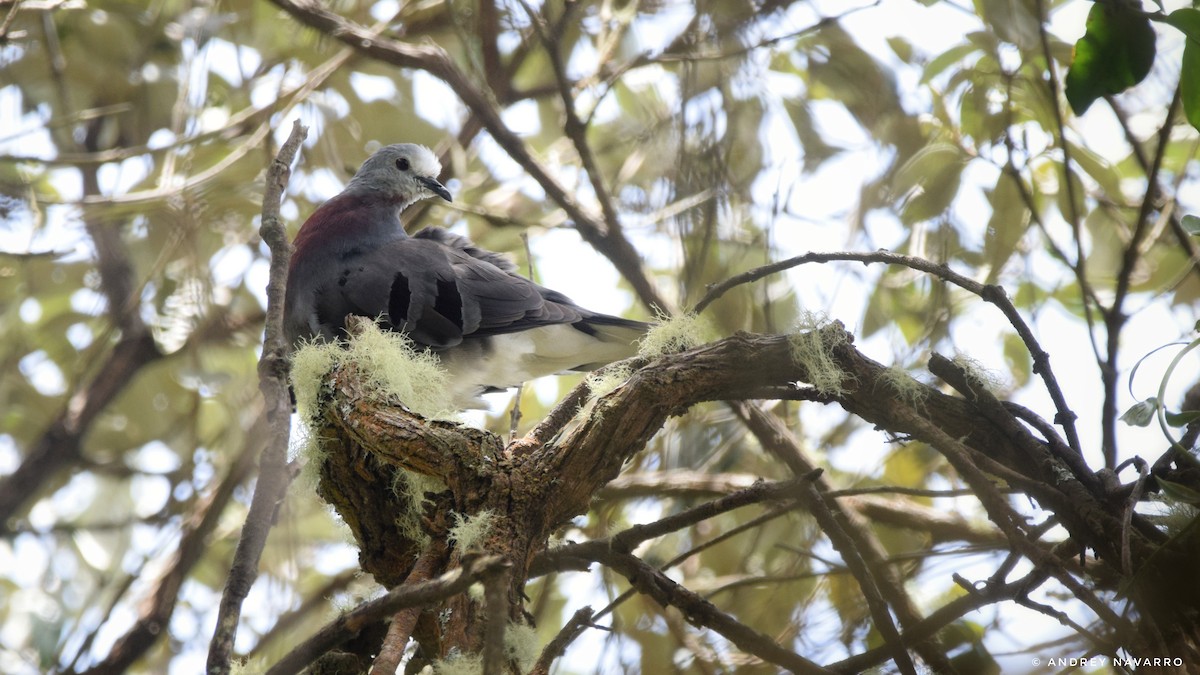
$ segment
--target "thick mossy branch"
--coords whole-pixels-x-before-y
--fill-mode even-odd
[[[494,434],[444,422],[427,421],[398,405],[380,403],[358,364],[340,363],[326,381],[317,426],[322,438],[336,437],[341,448],[328,461],[361,462],[363,458],[437,478],[449,487],[439,508],[460,513],[494,512],[494,529],[485,535],[488,552],[498,545],[515,565],[510,596],[517,605],[530,560],[543,549],[553,529],[587,509],[594,495],[618,474],[627,460],[641,450],[667,419],[700,402],[753,397],[757,392],[790,390],[819,379],[828,384],[825,399],[881,429],[922,440],[993,476],[1000,476],[1056,514],[1079,545],[1096,549],[1101,559],[1120,576],[1121,556],[1112,543],[1121,541],[1123,503],[1107,497],[1096,478],[1077,457],[1061,457],[1066,447],[1038,437],[964,370],[937,356],[931,369],[965,394],[965,398],[949,395],[869,359],[854,348],[853,339],[838,323],[827,323],[801,337],[739,334],[681,352],[646,360],[625,381],[594,401],[592,412],[545,445],[508,451]],[[1130,546],[1136,568],[1156,548],[1155,534],[1135,519]],[[323,491],[356,494],[361,487],[326,486]],[[328,473],[333,481],[353,479],[355,470]],[[952,438],[955,448],[945,449],[938,444]],[[1026,537],[1010,527],[1012,536]]]
[[[363,372],[362,366],[352,362],[337,365],[330,376],[332,394],[321,408],[316,426],[322,439],[335,436],[352,441],[384,462],[440,480],[453,490],[463,481],[488,475],[491,470],[487,465],[489,460],[498,456],[504,444],[493,434],[450,422],[425,419],[402,405],[381,400],[371,381]]]
[[[732,398],[769,387],[788,387],[821,379],[830,386],[829,397],[863,420],[894,433],[921,436],[907,421],[913,410],[952,437],[961,439],[981,456],[1048,486],[1036,496],[1048,509],[1073,508],[1078,513],[1065,519],[1076,524],[1075,539],[1085,544],[1102,539],[1119,514],[1094,492],[1095,482],[1060,469],[1062,463],[1045,460],[1051,451],[1021,424],[1004,425],[972,403],[911,379],[904,382],[904,396],[895,394],[897,374],[859,353],[840,324],[830,322],[800,337],[740,334],[679,353],[664,355],[632,373],[626,382],[598,400],[592,415],[551,444],[504,466],[506,482],[524,487],[513,491],[513,499],[539,505],[532,515],[544,533],[586,509],[594,493],[617,475],[625,461],[644,446],[668,418],[700,402]],[[442,422],[428,422],[398,406],[379,405],[356,365],[343,364],[333,369],[333,394],[323,409],[323,434],[335,434],[353,441],[382,461],[441,479],[459,496],[467,485],[483,492],[496,479],[503,445],[494,434]],[[1030,467],[1030,443],[1040,447],[1040,462]],[[473,513],[487,506],[481,503],[464,511]],[[798,356],[797,343],[809,346]],[[1047,482],[1046,471],[1059,483]]]

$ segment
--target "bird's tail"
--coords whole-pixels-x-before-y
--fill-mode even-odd
[[[580,321],[575,323],[572,327],[592,337],[595,341],[587,351],[589,362],[570,368],[576,371],[590,371],[601,367],[609,363],[636,355],[639,341],[650,327],[648,323],[602,314],[589,314]]]

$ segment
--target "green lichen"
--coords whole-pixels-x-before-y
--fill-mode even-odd
[[[391,488],[394,494],[407,500],[414,509],[422,509],[429,500],[425,494],[444,492],[447,488],[446,484],[438,478],[400,468],[398,468],[393,477]]]
[[[427,493],[441,493],[448,487],[439,479],[400,468],[396,468],[391,486],[393,494],[400,498],[404,505],[400,513],[396,515],[393,522],[404,537],[417,543],[423,551],[432,540],[423,528],[421,519],[425,506],[429,500],[426,496]]]
[[[302,418],[307,421],[317,410],[318,395],[327,375],[344,357],[342,350],[335,344],[318,342],[301,345],[292,355],[291,376],[292,387],[295,394],[297,410]]]
[[[509,623],[505,632],[505,655],[507,659],[516,663],[520,672],[529,672],[532,668],[540,654],[540,641],[534,628],[528,625],[515,623]]]
[[[494,522],[495,515],[489,510],[484,510],[472,515],[465,516],[458,513],[452,514],[456,524],[450,528],[449,537],[459,551],[466,551],[482,544],[483,540],[489,535]]]
[[[433,670],[439,675],[481,675],[483,668],[482,656],[478,654],[453,654],[442,660],[433,662]]]
[[[998,374],[989,370],[979,361],[967,355],[959,353],[950,360],[963,371],[969,384],[980,387],[996,396],[1004,387],[1004,381]]]
[[[632,376],[632,369],[625,365],[616,365],[589,374],[586,379],[589,388],[591,400],[596,400],[610,393]]]
[[[428,419],[455,419],[447,387],[447,375],[437,356],[428,350],[418,350],[413,342],[403,334],[383,330],[373,323],[364,321],[362,330],[350,339],[344,358],[358,365],[371,387],[377,389],[386,397],[398,400],[416,414]]]
[[[711,330],[707,323],[694,313],[685,313],[675,316],[659,315],[656,323],[639,342],[639,355],[646,358],[656,358],[663,355],[683,351],[704,343]]]
[[[410,339],[401,334],[383,330],[371,322],[364,322],[361,332],[344,343],[311,342],[301,345],[292,355],[291,380],[298,412],[303,423],[299,441],[293,446],[303,462],[302,479],[314,487],[317,483],[319,470],[327,456],[316,430],[320,427],[317,416],[322,388],[326,386],[328,374],[336,367],[349,363],[355,363],[377,399],[398,401],[415,413],[427,419],[456,419],[446,388],[447,376],[437,356],[427,350],[418,350]]]
[[[362,330],[346,342],[332,344],[319,342],[302,345],[293,355],[291,378],[301,416],[307,421],[317,410],[318,395],[329,372],[338,365],[355,363],[366,380],[370,391],[376,392],[380,400],[396,400],[425,419],[456,419],[447,388],[447,375],[437,356],[428,350],[420,350],[406,335],[382,329],[372,322],[362,322]]]
[[[521,624],[508,623],[505,633],[505,658],[517,664],[519,672],[528,672],[536,662],[541,650],[536,632],[533,627]],[[447,658],[433,663],[433,671],[439,675],[480,675],[483,671],[482,655],[478,654],[451,653]]]
[[[821,394],[834,397],[844,395],[846,391],[844,385],[850,376],[842,370],[834,357],[834,350],[849,343],[844,330],[832,328],[833,324],[825,314],[805,311],[798,322],[798,332],[791,334],[789,339],[792,360],[808,373],[807,381]]]
[[[883,384],[887,390],[909,408],[921,412],[925,411],[925,402],[928,396],[928,389],[918,381],[910,376],[905,369],[898,365],[892,365],[880,374],[879,383]]]

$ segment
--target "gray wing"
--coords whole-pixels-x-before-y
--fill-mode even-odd
[[[479,249],[462,237],[423,236],[392,241],[344,260],[337,279],[317,293],[316,309],[319,322],[336,333],[342,331],[346,314],[381,318],[390,328],[409,334],[415,342],[439,350],[459,345],[465,337],[511,333],[551,324],[576,324],[595,315],[579,307],[562,295],[533,283],[490,261],[500,255]]]
[[[448,247],[460,250],[472,257],[489,263],[506,272],[518,274],[518,268],[507,256],[478,247],[475,243],[465,236],[454,234],[443,228],[437,227],[426,227],[412,235],[413,239],[424,239],[438,242]]]

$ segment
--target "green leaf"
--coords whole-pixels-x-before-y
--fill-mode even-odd
[[[1185,34],[1190,41],[1195,41],[1200,42],[1200,10],[1189,8],[1176,10],[1162,19],[1162,21],[1178,29]]]
[[[1155,479],[1160,486],[1164,494],[1173,501],[1194,504],[1200,504],[1200,492],[1182,484],[1167,480],[1156,476]]]
[[[1017,386],[1024,386],[1030,379],[1032,372],[1032,361],[1027,346],[1017,333],[1006,333],[1003,338],[1003,353],[1014,382]]]
[[[1182,411],[1177,413],[1169,412],[1164,413],[1167,422],[1170,426],[1177,427],[1185,426],[1200,418],[1200,411],[1191,410],[1193,411]]]
[[[1093,102],[1102,96],[1119,93],[1139,83],[1148,73],[1154,60],[1156,35],[1147,16],[1123,4],[1098,2],[1093,5],[1088,16],[1085,35],[1075,44],[1074,57],[1066,78],[1066,97],[1076,115],[1082,115]]]
[[[1193,236],[1200,236],[1200,217],[1190,214],[1182,217],[1181,224],[1187,233]]]
[[[896,172],[891,188],[893,198],[902,201],[901,220],[907,224],[928,220],[940,215],[947,209],[957,193],[967,159],[959,148],[953,144],[934,142],[920,149]]]
[[[1026,233],[1030,222],[1029,211],[1021,195],[1021,186],[1017,183],[1023,179],[1002,172],[994,189],[986,192],[993,210],[988,222],[984,242],[983,254],[988,270],[987,283],[995,283],[999,278],[1001,272],[1016,251],[1019,243]]]
[[[1186,41],[1182,59],[1180,79],[1181,96],[1186,118],[1193,127],[1200,129],[1200,11],[1191,7],[1174,11],[1162,20],[1175,27],[1185,34]]]
[[[1130,426],[1147,427],[1153,421],[1155,413],[1159,405],[1156,397],[1151,397],[1134,405],[1121,415],[1120,420]]]
[[[966,62],[970,56],[980,51],[978,46],[970,42],[965,42],[954,46],[932,59],[925,66],[921,78],[920,83],[924,85],[929,83],[936,77],[953,65]]]

